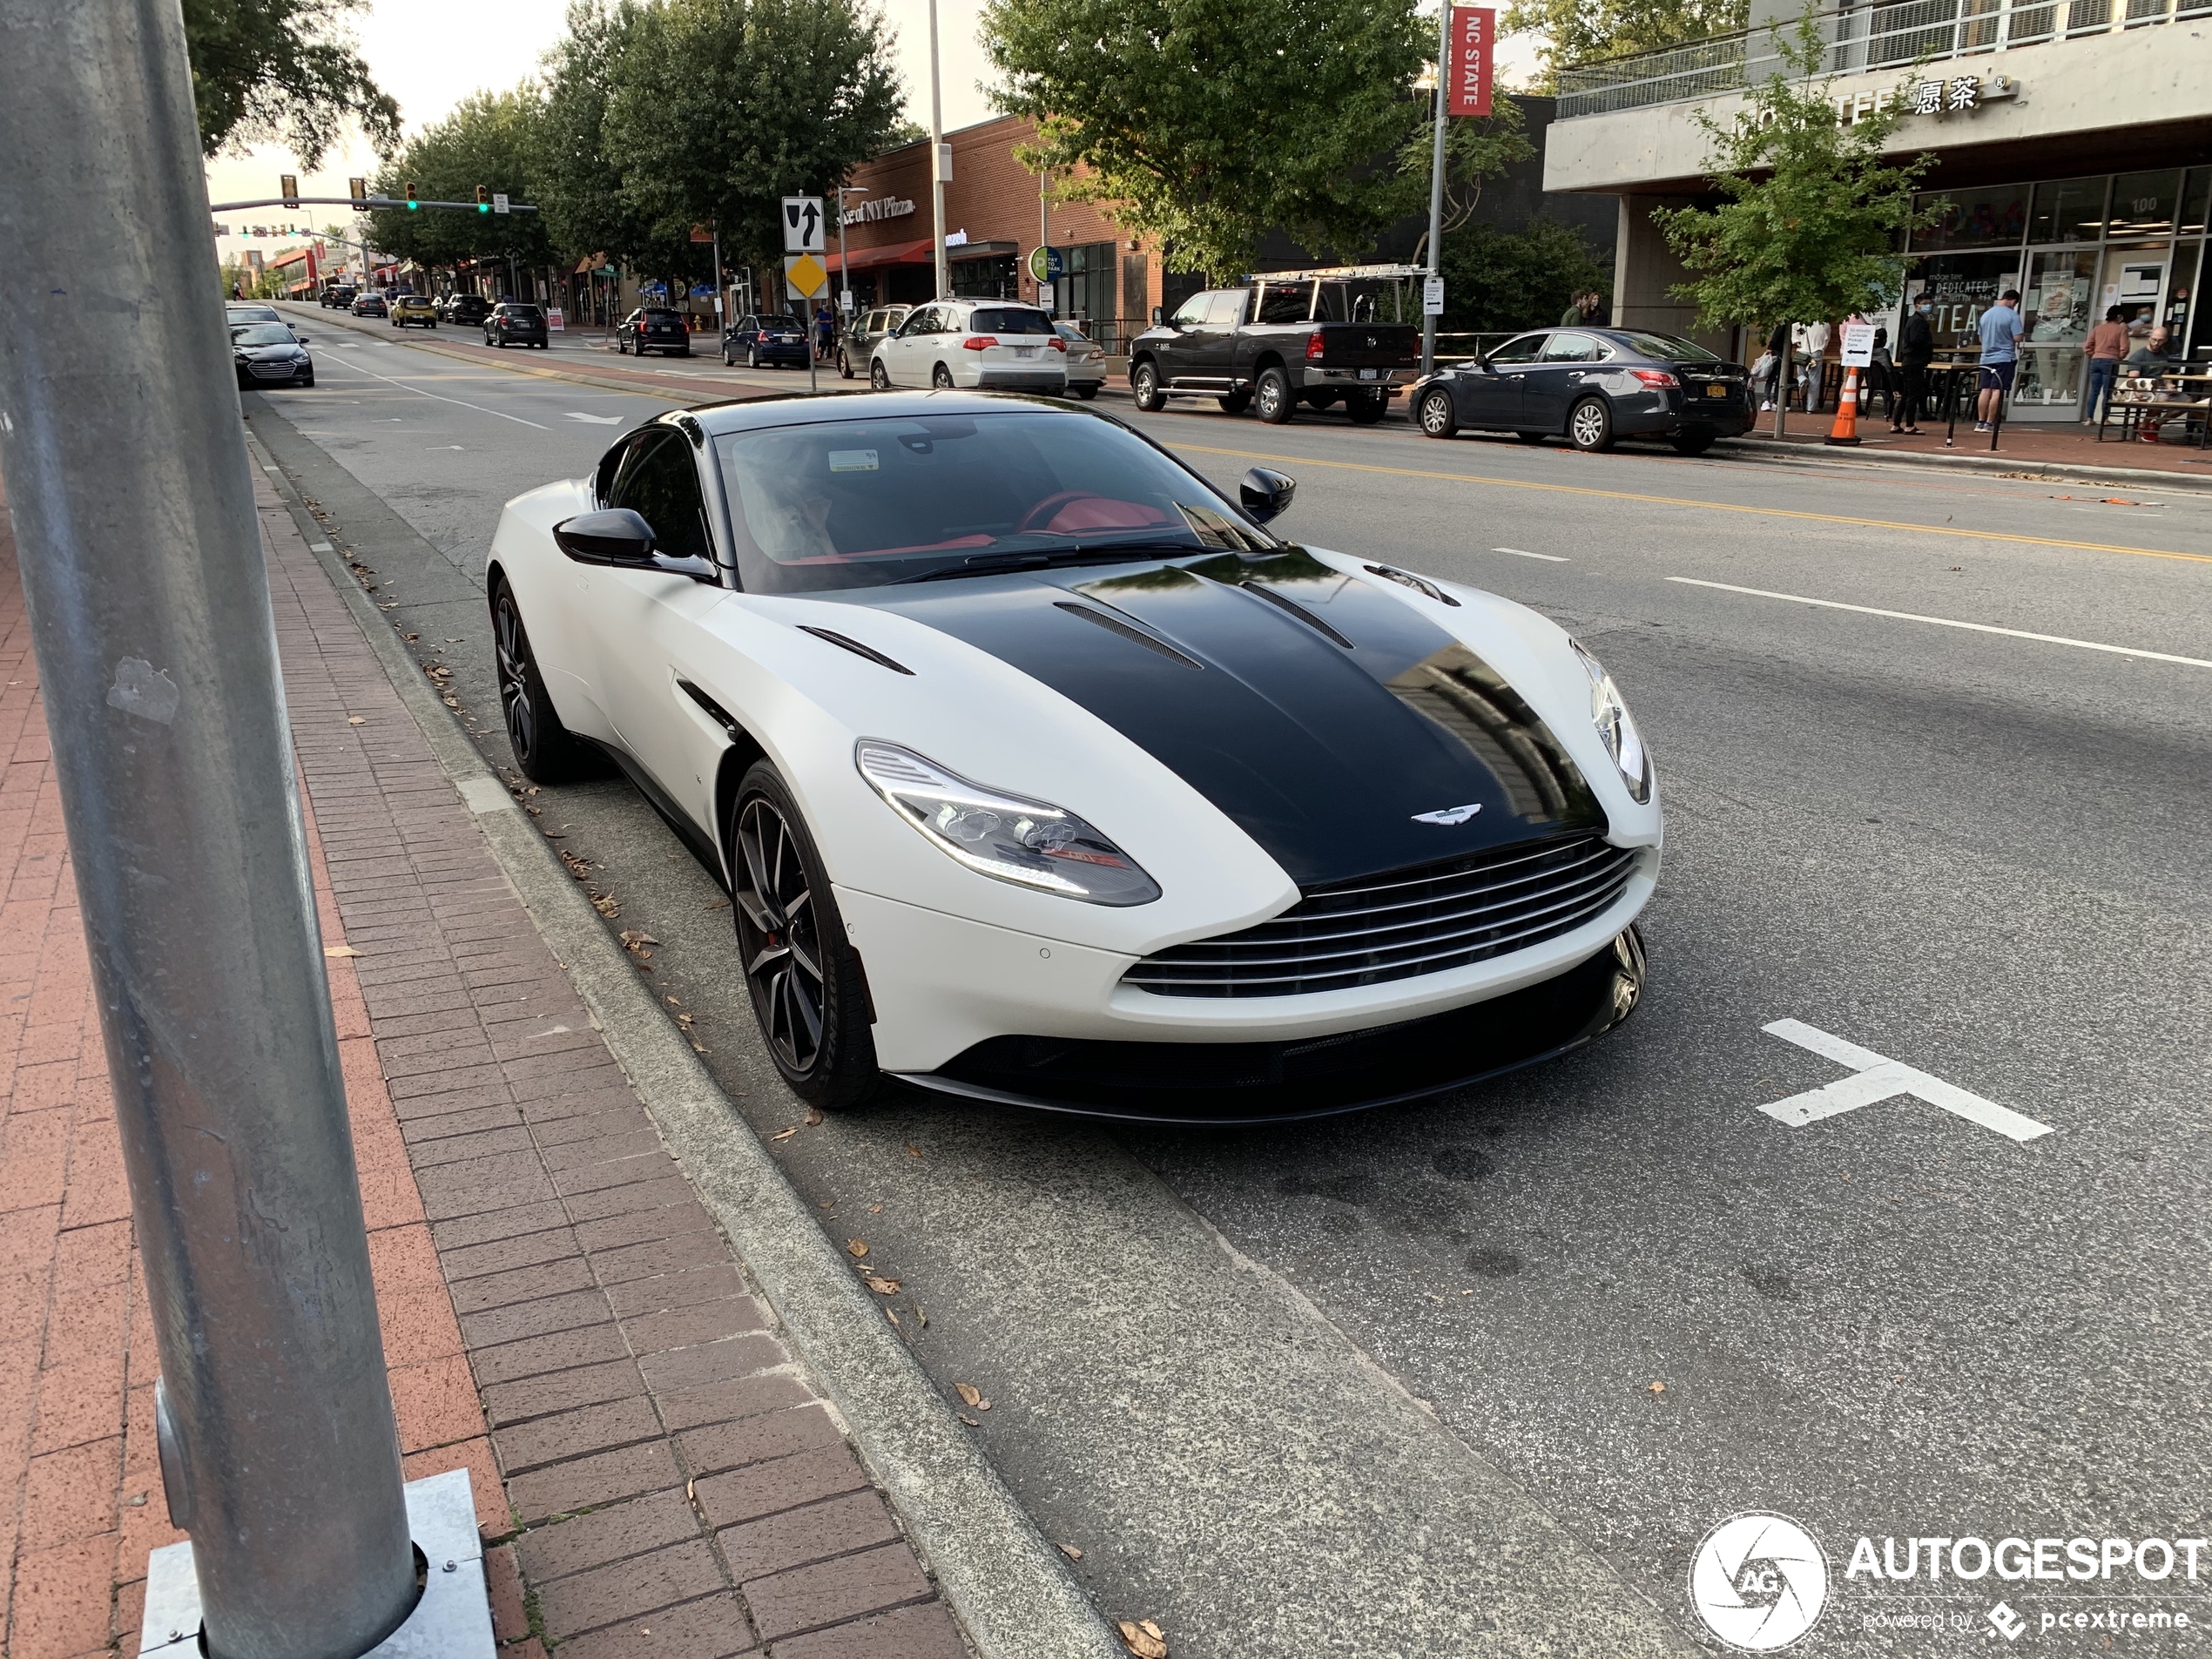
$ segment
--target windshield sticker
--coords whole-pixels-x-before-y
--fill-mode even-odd
[[[868,449],[828,451],[829,469],[833,473],[852,472],[872,472],[879,470],[878,450]]]

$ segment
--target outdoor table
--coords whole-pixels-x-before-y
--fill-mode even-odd
[[[2097,442],[2106,441],[2106,429],[2115,412],[2121,419],[2120,442],[2131,441],[2140,433],[2145,415],[2156,415],[2161,421],[2178,415],[2186,422],[2195,418],[2197,448],[2204,448],[2212,432],[2212,374],[2160,373],[2148,375],[2121,376],[2116,380],[2097,422]],[[2189,391],[2202,388],[2202,395],[2190,396]]]

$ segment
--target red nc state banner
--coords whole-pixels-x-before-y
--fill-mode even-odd
[[[1451,7],[1448,95],[1448,112],[1453,116],[1488,116],[1492,111],[1493,56],[1496,15],[1493,9],[1456,6]]]

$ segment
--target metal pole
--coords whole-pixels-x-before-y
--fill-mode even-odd
[[[279,669],[269,592],[219,295],[181,17],[176,0],[0,0],[0,245],[12,248],[19,280],[0,314],[0,443],[61,802],[73,860],[158,1359],[161,1466],[172,1516],[192,1534],[207,1652],[217,1659],[354,1659],[401,1624],[416,1595],[401,1467]]]
[[[1049,270],[1049,169],[1040,169],[1040,248],[1047,251],[1040,254],[1040,265]],[[1056,316],[1056,291],[1053,300],[1046,300],[1047,280],[1043,276],[1037,279],[1038,296],[1042,307],[1047,310],[1049,314]]]
[[[933,193],[934,253],[935,298],[948,298],[949,288],[944,202],[944,150],[942,127],[937,0],[928,0],[931,73],[931,124]]]
[[[1426,273],[1431,279],[1440,275],[1440,244],[1445,185],[1451,0],[1440,0],[1439,52],[1436,59],[1432,179]],[[1428,313],[1424,303],[1420,370],[1424,376],[1434,372],[1436,317]]]
[[[712,252],[715,278],[715,294],[714,306],[718,338],[718,352],[724,345],[729,327],[729,320],[726,314],[726,293],[719,246],[718,219],[712,223],[711,232],[713,238]]]

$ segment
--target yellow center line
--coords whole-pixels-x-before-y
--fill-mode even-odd
[[[1175,448],[1288,466],[1318,466],[1377,474],[1553,492],[1617,500],[1903,531],[2190,562],[2212,563],[2212,556],[2121,545],[2021,535],[1990,530],[1811,512],[1772,507],[1715,502],[1555,483],[1276,455],[1190,444],[1175,444]]]

